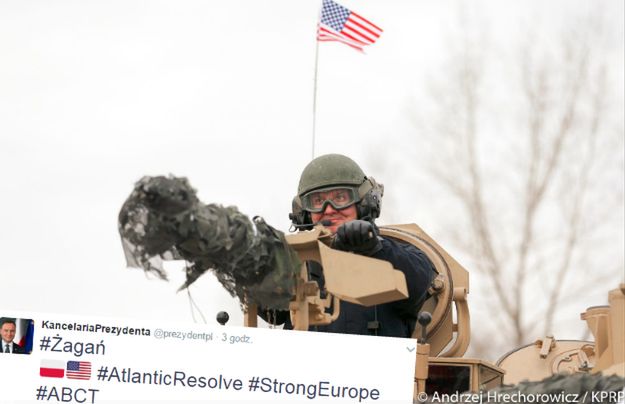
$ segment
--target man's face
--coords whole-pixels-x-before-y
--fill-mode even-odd
[[[9,323],[4,323],[0,329],[0,336],[4,342],[8,342],[6,343],[12,342],[15,336],[16,327],[15,324]]]
[[[311,213],[311,217],[314,224],[322,220],[331,222],[327,225],[325,227],[329,229],[333,234],[337,231],[338,227],[344,223],[357,219],[357,213],[356,206],[352,205],[346,208],[339,210],[334,209],[331,204],[327,204],[325,210],[319,213]]]

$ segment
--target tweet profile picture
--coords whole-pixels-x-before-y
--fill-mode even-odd
[[[31,354],[33,345],[34,322],[32,319],[28,319],[5,317],[0,317],[0,354]]]

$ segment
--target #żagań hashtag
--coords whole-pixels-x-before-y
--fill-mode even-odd
[[[259,381],[259,377],[251,377],[253,378],[249,379],[249,391],[250,391],[254,392],[258,387]]]
[[[51,339],[49,336],[45,336],[41,338],[40,343],[40,348],[42,351],[46,351],[48,350],[50,346]]]
[[[39,386],[37,389],[36,399],[39,400],[45,400],[47,396],[47,386]]]
[[[109,371],[107,366],[102,366],[98,369],[97,376],[98,381],[102,381],[106,380]]]

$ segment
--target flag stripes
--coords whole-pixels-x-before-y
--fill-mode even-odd
[[[318,41],[324,42],[331,41],[337,41],[346,44],[358,50],[363,51],[364,46],[370,45],[376,42],[383,31],[382,29],[365,18],[354,12],[331,0],[323,0],[321,15],[318,27],[317,36]]]
[[[68,379],[72,379],[89,380],[91,375],[91,363],[83,361],[67,361],[67,369],[66,376]]]

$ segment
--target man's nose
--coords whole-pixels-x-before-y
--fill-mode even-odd
[[[332,214],[337,212],[337,211],[330,203],[326,203],[325,207],[322,213],[325,214]]]

